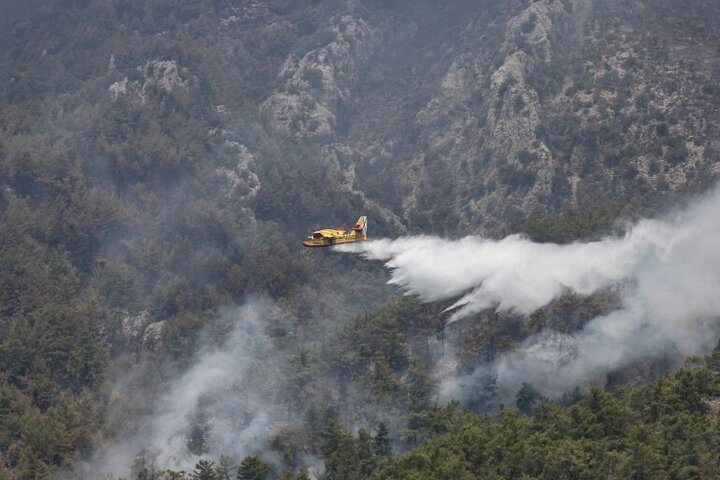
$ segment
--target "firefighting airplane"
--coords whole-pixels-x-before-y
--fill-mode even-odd
[[[360,216],[349,234],[342,226],[335,229],[323,229],[314,232],[303,241],[303,245],[307,247],[327,247],[347,243],[352,243],[367,240],[367,216]]]

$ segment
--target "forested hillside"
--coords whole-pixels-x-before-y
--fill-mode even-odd
[[[562,478],[712,478],[718,475],[716,357],[672,374],[682,350],[672,345],[592,381],[545,398],[529,380],[518,393],[498,391],[495,377],[477,373],[508,353],[522,351],[525,339],[546,330],[570,335],[623,304],[623,284],[582,295],[569,291],[529,315],[493,307],[448,324],[450,300],[424,302],[389,285],[382,265],[357,256],[301,247],[303,237],[318,227],[346,225],[362,214],[370,217],[370,238],[424,234],[455,238],[470,234],[495,238],[518,232],[535,241],[565,244],[624,232],[628,221],[661,214],[712,188],[720,171],[720,32],[720,4],[711,0],[514,0],[452,1],[306,0],[229,1],[55,0],[48,2],[0,1],[0,444],[0,479],[89,478],[287,478]],[[471,392],[455,399],[447,382],[462,386],[468,377]]]

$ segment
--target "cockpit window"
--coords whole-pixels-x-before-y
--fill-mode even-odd
[[[323,237],[323,235],[321,233],[317,232],[312,235],[312,237],[315,239],[322,239]]]

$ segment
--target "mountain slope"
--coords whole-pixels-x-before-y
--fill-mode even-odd
[[[522,319],[493,317],[493,322],[445,333],[442,306],[388,300],[392,293],[379,266],[347,256],[303,251],[299,240],[316,227],[350,222],[360,213],[370,216],[371,237],[423,232],[453,237],[469,234],[496,236],[521,230],[538,239],[567,242],[608,233],[621,218],[653,213],[713,184],[720,170],[718,90],[720,4],[710,1],[539,0],[535,1],[296,1],[60,0],[23,11],[9,1],[0,40],[0,385],[0,460],[16,478],[46,478],[59,466],[88,459],[97,444],[124,436],[155,412],[153,402],[211,346],[228,337],[227,310],[260,296],[281,309],[266,318],[267,355],[278,363],[277,391],[273,391],[273,452],[282,468],[294,468],[322,452],[321,432],[329,419],[348,418],[346,426],[375,428],[382,420],[396,436],[406,418],[433,403],[436,360],[445,355],[446,335],[455,334],[462,368],[516,345],[533,327]],[[594,311],[611,308],[618,300],[606,291],[594,299],[563,299],[571,308]],[[192,455],[209,451],[200,440],[210,424],[207,404],[193,420]],[[481,337],[493,343],[490,354],[478,347]],[[117,373],[124,370],[140,372],[130,380]],[[584,311],[557,318],[584,318]]]

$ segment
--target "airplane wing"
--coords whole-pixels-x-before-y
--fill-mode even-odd
[[[327,238],[332,238],[336,237],[340,235],[340,232],[337,231],[332,229],[325,229],[314,232],[313,235],[316,238],[322,237]]]

